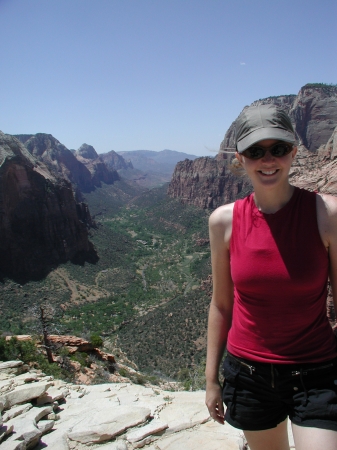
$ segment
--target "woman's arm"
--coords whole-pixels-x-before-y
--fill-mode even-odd
[[[337,315],[337,198],[333,196],[325,194],[319,194],[317,200],[317,215],[320,234],[324,244],[329,253],[329,275],[332,291],[335,311]]]
[[[209,220],[209,226],[211,253],[213,284],[213,294],[209,312],[208,327],[206,371],[206,404],[213,419],[220,423],[224,424],[224,410],[222,400],[221,389],[218,378],[219,367],[224,351],[227,339],[228,332],[231,325],[233,304],[233,283],[230,274],[229,245],[232,227],[233,207],[233,203],[221,207],[214,211]]]

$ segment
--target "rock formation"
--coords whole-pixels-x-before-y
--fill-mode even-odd
[[[101,159],[104,161],[108,168],[117,170],[118,171],[123,169],[124,170],[133,169],[133,166],[131,161],[126,161],[122,156],[115,152],[115,151],[111,150],[110,152],[103,154],[100,155]]]
[[[42,162],[37,160],[18,140],[13,137],[0,132],[0,271],[3,275],[15,277],[39,277],[46,273],[53,265],[73,259],[84,261],[85,259],[93,261],[97,259],[96,253],[88,238],[87,223],[91,222],[90,214],[82,205],[76,203],[70,183],[63,179],[56,177]]]
[[[241,450],[247,447],[241,431],[233,428],[227,424],[223,426],[211,421],[204,403],[205,395],[204,391],[190,392],[165,391],[155,386],[143,386],[125,382],[94,385],[90,386],[76,385],[55,379],[23,365],[21,361],[9,361],[0,364],[0,410],[1,414],[0,431],[1,450],[21,450],[46,448],[50,450],[81,450],[86,448],[112,450],[129,450],[137,448],[145,448],[149,450],[210,450]],[[289,427],[291,448],[294,448],[291,431]]]
[[[90,171],[80,162],[76,158],[74,154],[50,134],[39,133],[26,139],[27,135],[15,135],[24,145],[29,152],[39,160],[43,162],[54,175],[55,177],[62,178],[66,180],[83,192],[88,192],[94,188],[91,177]]]
[[[84,144],[76,151],[75,155],[78,161],[84,165],[89,171],[91,175],[92,184],[96,187],[100,187],[102,182],[108,184],[112,184],[120,178],[116,170],[110,166],[110,167],[104,162],[103,158],[100,157],[92,146]]]
[[[77,152],[73,152],[68,149],[50,134],[39,133],[35,135],[15,135],[24,145],[31,154],[44,163],[53,174],[57,177],[65,179],[71,183],[78,197],[81,198],[80,192],[86,193],[93,190],[103,182],[110,184],[119,179],[117,172],[109,169],[99,157],[93,147],[84,144]]]

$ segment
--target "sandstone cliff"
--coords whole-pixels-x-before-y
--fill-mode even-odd
[[[81,198],[79,191],[85,193],[89,192],[100,186],[102,182],[109,184],[113,184],[119,177],[116,171],[107,167],[102,159],[98,155],[93,147],[85,144],[76,152],[73,152],[68,149],[50,134],[39,133],[35,135],[15,135],[21,141],[31,154],[44,163],[55,176],[63,178],[71,183],[79,198]]]
[[[92,182],[95,187],[100,187],[102,182],[108,184],[112,184],[120,178],[117,172],[114,167],[109,167],[104,161],[102,157],[100,157],[92,146],[84,144],[76,151],[75,155],[76,159],[81,163],[90,171],[91,177]]]
[[[0,271],[3,275],[15,277],[39,277],[46,273],[53,265],[70,260],[84,261],[85,259],[96,260],[97,256],[93,246],[89,241],[86,223],[91,223],[90,215],[84,204],[76,204],[71,186],[68,181],[56,177],[42,162],[37,160],[18,140],[13,137],[0,132]]]

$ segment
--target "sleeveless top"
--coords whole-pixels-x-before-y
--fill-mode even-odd
[[[271,363],[301,363],[326,361],[337,356],[336,341],[327,317],[326,305],[329,262],[327,252],[319,234],[316,209],[316,194],[296,187],[289,203],[274,214],[265,214],[259,211],[255,204],[253,194],[235,202],[233,213],[233,224],[230,245],[230,254],[231,274],[234,285],[234,300],[232,326],[228,332],[227,350],[234,355],[255,361]]]

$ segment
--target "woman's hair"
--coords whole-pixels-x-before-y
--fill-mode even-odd
[[[240,161],[234,156],[230,162],[229,167],[230,172],[232,173],[236,176],[244,176],[246,173]]]

